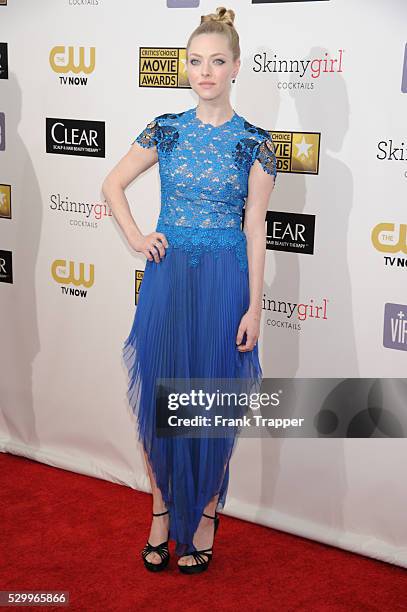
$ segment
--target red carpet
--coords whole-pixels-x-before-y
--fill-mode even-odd
[[[184,576],[176,569],[176,558],[172,558],[169,571],[153,575],[145,570],[139,555],[149,531],[151,496],[120,485],[62,470],[20,457],[0,453],[1,492],[1,538],[2,544],[0,590],[65,590],[70,592],[70,607],[28,607],[23,609],[86,611],[181,610],[208,612],[212,610],[256,610],[316,612],[325,611],[348,612],[352,610],[390,612],[407,611],[407,570],[278,531],[221,515],[214,550],[214,559],[208,571],[200,576]]]

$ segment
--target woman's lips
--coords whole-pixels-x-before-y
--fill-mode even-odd
[[[201,83],[200,86],[205,88],[209,88],[215,85],[212,83]]]

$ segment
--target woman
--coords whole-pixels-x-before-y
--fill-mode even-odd
[[[239,38],[233,24],[235,12],[219,6],[216,13],[201,17],[201,23],[190,36],[187,46],[187,72],[190,85],[200,99],[197,106],[178,113],[167,113],[154,118],[132,143],[131,149],[108,175],[103,184],[103,192],[131,247],[147,257],[133,328],[122,349],[129,376],[128,400],[138,420],[139,437],[142,443],[153,496],[153,519],[148,541],[142,553],[146,568],[153,571],[164,569],[169,562],[168,536],[176,541],[179,569],[185,573],[198,573],[206,569],[211,561],[214,536],[219,520],[216,512],[224,507],[229,477],[229,462],[234,444],[233,438],[193,438],[156,436],[155,383],[157,378],[230,378],[260,381],[262,376],[258,353],[265,252],[265,216],[276,176],[276,158],[272,140],[268,132],[251,124],[235,112],[229,101],[230,85],[234,81],[240,66]],[[159,161],[162,202],[156,231],[144,236],[132,217],[124,191],[130,181]],[[242,211],[245,201],[245,224],[241,230]]]

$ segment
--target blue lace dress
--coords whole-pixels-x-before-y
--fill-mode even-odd
[[[212,438],[159,437],[155,429],[155,378],[241,378],[261,381],[262,371],[259,361],[257,343],[252,351],[240,352],[236,346],[236,336],[240,321],[249,306],[249,283],[246,237],[241,228],[242,212],[248,192],[248,174],[253,163],[258,159],[264,171],[276,177],[276,159],[273,141],[268,132],[251,124],[236,112],[229,121],[215,127],[198,119],[195,107],[180,113],[168,113],[155,117],[133,141],[146,148],[157,146],[161,187],[161,210],[155,230],[165,234],[169,245],[161,262],[147,260],[132,328],[123,348],[123,356],[129,373],[128,400],[137,420],[139,438],[143,445],[170,516],[170,538],[175,540],[178,555],[194,549],[192,539],[205,507],[215,494],[219,494],[217,510],[221,510],[225,502],[229,479],[229,462],[235,441],[232,437]]]

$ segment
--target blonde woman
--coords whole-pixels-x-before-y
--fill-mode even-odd
[[[265,253],[265,216],[276,177],[276,158],[272,138],[267,131],[250,123],[232,108],[229,97],[240,67],[239,37],[234,25],[235,12],[220,6],[214,14],[205,15],[188,40],[186,68],[190,85],[198,97],[198,104],[181,112],[165,113],[152,119],[135,139],[129,151],[112,170],[103,182],[103,192],[131,247],[147,258],[133,325],[122,350],[129,375],[128,399],[138,422],[139,438],[143,446],[153,497],[153,519],[147,544],[142,552],[145,567],[153,572],[163,570],[169,563],[168,540],[175,539],[179,571],[194,574],[206,570],[213,556],[214,535],[219,523],[217,512],[224,507],[229,479],[229,463],[234,445],[234,437],[160,437],[156,431],[155,383],[157,378],[217,378],[262,380],[258,352]],[[158,161],[160,171],[162,202],[156,230],[146,235],[142,234],[131,213],[124,191],[132,180]],[[242,210],[245,205],[245,222],[242,230]]]

